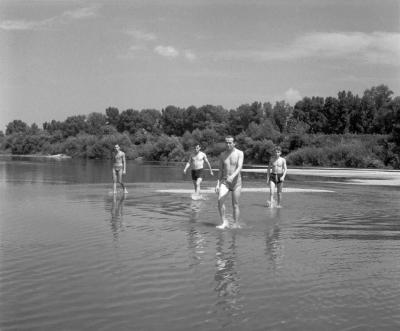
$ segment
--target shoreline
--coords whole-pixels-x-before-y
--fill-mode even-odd
[[[378,169],[345,168],[309,168],[311,167],[303,168],[289,167],[287,175],[306,176],[312,177],[339,178],[347,180],[341,184],[350,184],[392,186],[400,186],[400,170]],[[268,169],[243,169],[242,172],[257,173],[261,173],[266,174]]]
[[[32,158],[44,158],[63,159],[69,159],[73,158],[65,154],[56,154],[52,155],[46,154],[28,154],[24,155],[16,154],[0,154],[0,157],[13,157]]]
[[[376,169],[354,168],[338,168],[328,167],[324,168],[318,167],[288,167],[288,175],[315,177],[315,178],[322,177],[336,179],[344,179],[346,180],[339,183],[344,184],[352,184],[382,186],[400,186],[400,170],[388,169]],[[64,154],[46,155],[42,154],[26,155],[0,154],[0,157],[39,158],[61,160],[71,159],[73,158]],[[246,168],[242,169],[242,173],[250,173],[267,174],[267,167],[262,165],[245,165]],[[213,169],[215,172],[217,169]]]

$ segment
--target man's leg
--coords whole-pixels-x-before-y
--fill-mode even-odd
[[[113,194],[116,194],[117,192],[116,188],[117,180],[117,173],[115,172],[118,172],[114,169],[112,170],[113,180]]]
[[[197,178],[195,186],[195,191],[196,195],[199,195],[200,193],[200,189],[202,180],[201,176],[200,178]]]
[[[232,193],[232,201],[233,213],[233,217],[235,221],[236,225],[238,225],[239,220],[240,216],[239,201],[240,196],[241,192],[241,186],[237,186]]]
[[[281,182],[277,184],[277,206],[280,207],[281,207],[281,197],[283,182]]]
[[[122,178],[122,170],[121,170],[119,171],[118,172],[118,182],[121,186],[124,193],[127,193],[127,191],[124,184],[123,185]]]
[[[269,207],[271,208],[273,207],[273,203],[274,199],[273,199],[275,188],[275,184],[271,179],[270,182],[270,200]]]
[[[223,229],[229,226],[228,220],[226,219],[225,214],[225,201],[229,193],[229,190],[226,185],[222,184],[220,186],[218,200],[218,208],[220,216],[222,223],[221,225],[217,226],[217,228]]]

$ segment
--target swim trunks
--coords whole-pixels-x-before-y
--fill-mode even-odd
[[[241,188],[242,184],[241,180],[241,176],[239,175],[231,182],[227,182],[225,177],[221,182],[221,185],[225,185],[228,189],[230,191],[234,191],[240,188]]]
[[[195,181],[199,178],[202,178],[203,176],[203,169],[193,169],[191,172],[192,180]]]
[[[121,165],[114,165],[113,168],[114,171],[117,172],[121,171],[123,168],[123,166]]]
[[[284,175],[282,174],[271,173],[270,177],[270,181],[274,182],[275,184],[279,184],[283,182],[281,179],[281,177]]]

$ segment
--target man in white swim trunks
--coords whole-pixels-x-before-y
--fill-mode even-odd
[[[194,153],[190,157],[190,158],[187,162],[185,167],[183,171],[185,175],[187,170],[191,166],[191,173],[192,179],[194,186],[195,193],[197,196],[200,195],[200,186],[203,178],[203,174],[204,162],[207,164],[211,175],[213,175],[213,171],[205,153],[202,152],[199,144],[195,144]]]
[[[117,194],[117,189],[116,187],[118,182],[120,184],[123,190],[123,193],[128,193],[128,192],[125,186],[122,181],[122,175],[127,173],[126,172],[126,159],[125,154],[124,152],[120,150],[120,146],[118,144],[113,148],[115,148],[114,161],[112,170],[113,178],[113,194]]]
[[[218,206],[219,212],[222,222],[223,223],[216,228],[222,229],[229,227],[229,223],[225,216],[225,201],[230,191],[232,194],[232,205],[233,209],[234,227],[237,227],[240,215],[239,205],[239,201],[242,185],[240,173],[242,169],[244,156],[243,157],[243,152],[235,148],[234,138],[230,136],[225,137],[226,150],[221,153],[219,160],[219,176],[215,190],[218,195]]]
[[[280,208],[281,206],[281,197],[283,185],[287,171],[287,167],[285,158],[281,157],[281,148],[277,146],[274,150],[275,155],[270,160],[267,172],[267,183],[269,183],[270,189],[270,200],[267,204],[267,207],[272,208],[274,199],[273,199],[275,188],[277,186],[277,207]]]

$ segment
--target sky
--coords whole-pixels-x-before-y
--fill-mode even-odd
[[[350,91],[361,96],[366,89],[383,84],[387,85],[396,96],[400,96],[400,0],[166,0],[0,0],[0,130],[5,131],[6,124],[16,119],[41,126],[44,122],[54,120],[63,121],[69,116],[99,112],[104,114],[107,107],[116,107],[121,111],[128,109],[162,109],[169,105],[181,107],[211,105],[220,105],[229,110],[246,103],[286,101],[292,105],[303,97],[336,97],[339,91]]]

